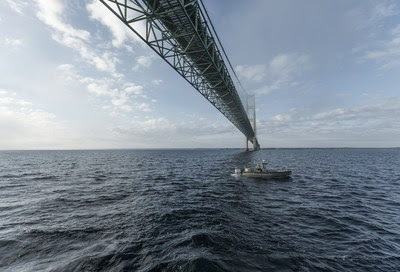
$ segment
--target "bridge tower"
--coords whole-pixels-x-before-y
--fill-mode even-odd
[[[260,146],[257,139],[256,120],[256,110],[255,95],[247,95],[246,100],[246,110],[249,120],[252,125],[254,133],[254,136],[251,140],[247,137],[245,137],[245,150],[249,152],[249,149],[248,142],[251,141],[253,145],[253,150],[255,151],[260,149]]]

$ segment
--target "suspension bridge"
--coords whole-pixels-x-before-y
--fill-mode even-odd
[[[133,32],[188,82],[245,135],[245,147],[247,151],[249,140],[253,145],[253,150],[258,150],[260,146],[257,140],[256,129],[255,98],[250,100],[246,98],[246,109],[243,104],[231,76],[230,71],[241,85],[239,80],[223,47],[202,1],[198,0],[99,0]]]

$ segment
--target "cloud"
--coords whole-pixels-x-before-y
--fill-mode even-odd
[[[96,52],[95,48],[90,46],[91,38],[91,34],[86,30],[75,28],[70,24],[66,23],[63,19],[66,12],[66,8],[63,2],[59,0],[54,0],[50,1],[44,0],[35,0],[38,10],[37,15],[39,19],[52,28],[53,32],[52,38],[63,45],[73,49],[79,53],[83,60],[96,67],[100,71],[108,72],[114,74],[114,76],[119,76],[116,73],[116,66],[119,61],[111,52],[103,51],[102,53]]]
[[[12,97],[0,97],[0,106],[7,106],[11,105],[16,106],[29,106],[30,104],[29,102],[22,100],[16,99]]]
[[[151,84],[152,82],[152,84],[157,86],[158,85],[162,84],[163,80],[159,79],[156,79],[152,80]]]
[[[91,82],[87,84],[87,89],[89,92],[94,94],[98,96],[103,96],[114,97],[119,92],[115,89],[110,89],[110,87],[104,83],[99,83],[94,80],[95,79],[90,79],[86,78],[85,81],[89,81]]]
[[[310,64],[310,60],[309,56],[302,54],[280,54],[273,58],[269,65],[271,74],[276,77],[283,78],[289,78],[299,73],[304,69],[306,69]]]
[[[380,31],[384,25],[384,21],[390,17],[398,15],[400,11],[398,7],[394,2],[390,1],[380,1],[376,4],[361,2],[363,3],[348,12],[347,12],[346,16],[351,23],[352,21],[352,25],[355,30],[367,30],[371,32],[370,35],[375,36],[377,31]]]
[[[82,128],[77,129],[67,122],[59,120],[56,115],[52,113],[40,108],[36,105],[19,97],[16,93],[5,89],[0,89],[0,149],[49,149],[72,148],[93,148],[132,147],[140,147],[140,137],[135,138],[129,137],[115,137],[116,135],[107,123],[102,123],[100,127],[96,127],[90,124],[90,129],[86,130]],[[126,93],[122,92],[115,94],[108,94],[106,89],[99,95],[111,98],[109,106],[122,110],[127,107],[131,110],[136,110],[146,112],[151,110],[146,102],[128,101],[124,100],[130,98]],[[135,128],[133,124],[138,125],[136,129],[144,130],[140,133],[134,134],[146,136],[145,132],[151,132],[162,128],[161,120],[157,121],[148,118],[143,121],[136,121],[132,124],[131,129]],[[112,127],[116,127],[121,120],[119,119],[113,119]],[[70,65],[64,65],[59,69],[71,69]],[[132,88],[139,90],[136,85],[131,84],[126,88]],[[87,77],[80,80],[90,82]],[[78,127],[83,126],[80,123]],[[131,139],[135,139],[134,143]]]
[[[64,126],[57,121],[55,115],[42,109],[38,108],[32,103],[20,98],[13,92],[7,91],[2,89],[0,92],[0,149],[42,148],[46,148],[62,143],[65,139],[64,135],[71,135],[71,132],[67,130]]]
[[[126,93],[136,95],[136,96],[144,94],[143,93],[143,87],[139,85],[137,85],[133,83],[128,83],[124,85],[124,90]]]
[[[100,99],[98,103],[102,104],[106,103],[102,108],[109,111],[113,115],[118,115],[119,112],[130,112],[134,111],[149,112],[151,111],[151,106],[147,101],[148,99],[144,92],[143,86],[131,82],[127,82],[122,78],[100,77],[102,78],[87,77],[83,76],[78,73],[73,65],[67,64],[59,65],[57,69],[59,78],[68,85],[77,85],[76,88],[80,88],[84,87],[87,91],[95,97]]]
[[[392,68],[400,65],[400,24],[399,24],[388,32],[389,39],[380,42],[377,48],[373,50],[366,51],[363,57],[366,60],[374,60],[380,63],[382,68]]]
[[[94,0],[87,4],[86,7],[90,15],[91,19],[99,21],[102,24],[107,27],[113,36],[112,43],[114,47],[120,48],[127,45],[126,44],[134,35],[130,29],[123,23],[98,0]]]
[[[29,4],[24,0],[6,0],[6,2],[9,6],[11,9],[20,14],[23,14],[23,9]]]
[[[38,8],[38,12],[37,14],[38,18],[51,27],[55,30],[64,35],[66,39],[71,38],[78,38],[82,40],[88,41],[90,37],[90,33],[85,30],[75,28],[69,24],[64,22],[62,19],[65,13],[65,7],[62,1],[56,0],[51,1],[43,0],[35,0]]]
[[[112,45],[118,48],[124,47],[131,51],[131,47],[127,45],[128,40],[138,41],[142,42],[140,38],[132,31],[122,22],[103,4],[97,0],[92,0],[86,7],[89,13],[91,18],[98,21],[102,24],[107,27],[113,36]],[[139,22],[130,23],[130,26],[137,31],[140,35],[144,37],[146,32],[146,24],[142,21],[137,21]],[[128,19],[141,15],[133,9],[128,9]],[[116,12],[119,13],[119,9],[117,3],[113,4],[110,0],[106,3]]]
[[[0,45],[3,45],[7,47],[11,47],[12,49],[16,49],[22,46],[23,45],[23,41],[22,39],[6,37],[1,41],[0,39]]]
[[[302,74],[306,70],[310,69],[311,65],[310,56],[303,54],[294,54],[280,54],[276,56],[267,64],[260,64],[251,66],[249,65],[240,65],[236,67],[239,76],[249,81],[262,82],[263,86],[256,88],[253,92],[259,95],[263,94],[267,94],[281,89],[290,87],[298,84],[296,78]]]
[[[151,63],[152,65],[153,56],[141,56],[137,59],[137,63],[142,66],[145,67],[150,67]]]
[[[105,81],[101,80],[96,80],[92,78],[85,78],[84,81],[89,82],[87,86],[87,90],[91,93],[95,94],[96,96],[107,97],[110,99],[111,105],[114,115],[117,110],[128,112],[133,111],[151,112],[151,108],[149,104],[145,102],[137,102],[137,98],[142,97],[146,97],[142,95],[143,91],[143,87],[132,83],[128,83],[124,85],[120,85],[116,82]],[[105,108],[111,108],[106,106]],[[116,85],[120,86],[115,87]]]
[[[177,147],[200,146],[210,141],[208,139],[216,139],[219,137],[226,137],[234,132],[239,133],[233,125],[225,121],[221,123],[215,122],[202,118],[190,117],[183,120],[176,121],[163,117],[146,117],[148,118],[133,120],[129,123],[115,126],[112,130],[114,136],[122,142],[128,143],[134,141],[134,139],[141,139],[142,144],[151,146],[164,147],[169,147],[173,146]]]
[[[11,106],[16,107],[24,107],[33,105],[31,103],[24,100],[20,99],[16,97],[16,93],[12,93],[6,90],[2,89],[0,89],[0,107],[7,107],[7,108]]]
[[[137,63],[132,69],[133,71],[137,71],[141,68],[149,68],[153,62],[153,61],[155,58],[155,56],[154,55],[148,56],[142,55],[137,58]]]
[[[374,6],[371,12],[368,22],[371,25],[376,24],[389,17],[391,17],[399,14],[399,9],[395,3],[383,2],[381,2]]]
[[[5,38],[4,41],[5,44],[8,45],[13,46],[13,47],[22,45],[23,43],[21,39],[9,38]]]
[[[260,81],[264,79],[267,75],[268,73],[268,69],[267,65],[263,64],[259,64],[257,65],[240,65],[236,66],[236,72],[243,78],[250,81]]]
[[[258,122],[258,131],[261,138],[278,139],[282,140],[287,143],[290,138],[296,146],[296,143],[306,143],[310,146],[318,146],[319,143],[326,142],[332,143],[336,146],[345,144],[355,146],[361,146],[368,141],[376,146],[389,146],[400,145],[400,139],[391,137],[394,135],[400,135],[400,103],[400,99],[396,98],[391,98],[379,104],[373,105],[367,105],[351,108],[337,108],[310,114],[297,109],[292,109],[285,113],[278,114]],[[391,142],[381,142],[386,136],[390,136]],[[309,142],[309,139],[318,140],[318,144]]]

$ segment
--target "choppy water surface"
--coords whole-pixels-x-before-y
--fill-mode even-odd
[[[0,152],[0,271],[18,271],[386,271],[400,271],[400,149],[312,149],[286,150],[278,149],[245,153],[240,150],[210,150],[40,151]],[[267,159],[272,167],[286,165],[294,170],[292,181],[261,181],[231,177],[234,167],[246,164],[258,159]]]

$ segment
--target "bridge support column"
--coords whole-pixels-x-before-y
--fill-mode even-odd
[[[245,150],[246,152],[249,151],[249,147],[248,144],[249,140],[246,136],[245,141]]]
[[[255,151],[259,149],[258,147],[258,143],[256,138],[254,136],[253,143],[253,150]]]

